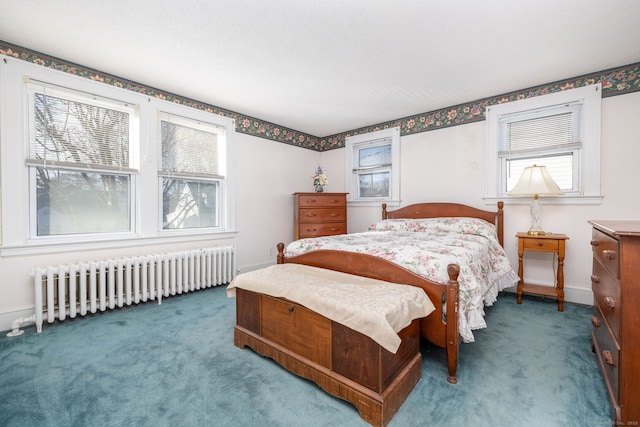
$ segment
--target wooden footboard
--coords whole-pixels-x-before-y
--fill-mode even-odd
[[[356,407],[364,420],[375,426],[385,426],[399,408],[421,377],[421,357],[419,349],[419,321],[415,320],[398,334],[403,341],[395,355],[383,348],[369,337],[324,317],[300,305],[286,300],[237,288],[237,321],[234,330],[234,344],[239,348],[250,347],[258,354],[271,358],[291,372],[314,382],[330,394],[350,402]]]
[[[278,264],[295,263],[333,270],[394,283],[414,285],[422,288],[435,306],[436,310],[430,315],[420,321],[420,334],[434,344],[446,349],[448,372],[448,381],[453,384],[457,383],[456,375],[458,360],[460,340],[458,332],[458,283],[459,267],[453,264],[448,266],[449,281],[445,284],[430,281],[398,265],[378,257],[359,253],[327,250],[319,250],[292,257],[284,257],[284,243],[278,243]]]

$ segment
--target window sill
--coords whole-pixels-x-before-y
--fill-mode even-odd
[[[386,203],[388,207],[396,207],[400,206],[400,200],[347,200],[348,206],[355,207],[381,207],[383,203]]]
[[[228,232],[208,233],[193,235],[147,237],[143,238],[132,238],[101,240],[96,240],[89,242],[63,242],[31,243],[19,246],[7,246],[0,248],[0,257],[12,257],[82,251],[107,249],[128,248],[142,246],[148,246],[199,241],[205,241],[209,242],[213,240],[229,239],[236,237],[237,231],[226,231]]]
[[[604,196],[597,196],[566,195],[562,196],[547,197],[540,196],[540,202],[545,205],[601,205]],[[532,203],[533,197],[511,196],[505,196],[501,197],[484,197],[485,204],[495,206],[500,201],[504,202],[505,205],[528,205]]]

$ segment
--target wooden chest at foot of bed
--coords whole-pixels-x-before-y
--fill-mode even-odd
[[[398,334],[403,340],[396,354],[389,352],[369,337],[331,320],[305,307],[287,300],[237,288],[237,322],[234,331],[234,344],[239,348],[249,347],[259,354],[271,358],[291,372],[314,382],[330,394],[350,402],[356,407],[364,420],[375,426],[385,426],[404,401],[421,377],[421,357],[419,349],[419,321],[415,320]]]

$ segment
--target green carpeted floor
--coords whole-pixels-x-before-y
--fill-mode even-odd
[[[166,299],[160,306],[153,303],[45,326],[39,335],[31,325],[23,336],[14,338],[0,337],[0,426],[26,427],[31,426],[155,426],[365,426],[353,406],[330,396],[314,384],[290,374],[278,365],[248,349],[240,350],[233,345],[233,328],[235,321],[235,299],[227,299],[224,286]],[[447,384],[444,351],[423,342],[422,378],[388,426],[610,426],[608,397],[589,340],[591,311],[589,307],[567,304],[563,313],[558,312],[556,303],[526,297],[522,305],[517,305],[513,294],[502,294],[496,304],[486,310],[488,329],[475,331],[476,343],[462,345],[457,385]]]

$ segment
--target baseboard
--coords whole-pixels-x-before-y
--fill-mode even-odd
[[[589,289],[566,286],[564,288],[565,298],[565,302],[567,302],[589,306],[593,305],[593,292]],[[509,288],[505,289],[506,292],[511,292],[516,293],[516,286]],[[546,284],[540,284],[543,285],[548,285]]]
[[[271,262],[260,264],[249,266],[242,267],[238,267],[238,273],[244,273],[268,267],[276,264],[275,260],[274,262]]]

